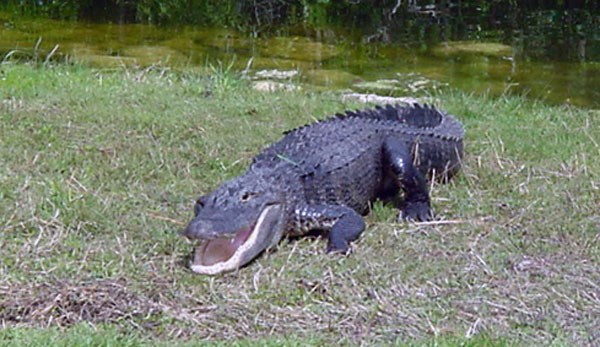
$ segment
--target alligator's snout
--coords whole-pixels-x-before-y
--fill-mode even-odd
[[[186,237],[191,240],[198,239],[213,239],[228,233],[219,233],[214,224],[207,220],[199,218],[194,218],[181,233],[182,236]]]
[[[225,237],[226,238],[233,238],[238,230],[252,228],[260,215],[261,209],[250,209],[239,207],[230,208],[226,210],[219,206],[206,206],[199,211],[194,218],[191,220],[182,234],[189,239],[199,239],[208,240]]]
[[[226,233],[208,230],[212,222],[196,218],[192,221],[184,231],[183,235],[191,239],[199,239],[200,243],[196,248],[190,267],[194,272],[211,275],[234,270],[248,263],[264,250],[278,243],[282,236],[284,227],[283,205],[270,205],[263,209],[255,222],[248,226],[233,230]]]

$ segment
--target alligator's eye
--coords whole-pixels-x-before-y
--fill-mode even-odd
[[[246,202],[250,200],[255,194],[255,193],[245,191],[241,196],[240,199],[242,202]]]
[[[196,217],[204,206],[204,202],[203,197],[199,197],[201,198],[198,198],[194,206],[194,213]]]

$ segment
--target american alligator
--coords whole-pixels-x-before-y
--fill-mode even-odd
[[[195,216],[182,234],[191,239],[200,240],[190,265],[194,272],[205,274],[216,274],[237,269],[249,262],[263,251],[277,244],[283,236],[301,236],[313,230],[325,231],[328,236],[327,252],[348,253],[350,242],[356,240],[366,226],[362,216],[368,212],[371,202],[376,199],[390,200],[399,195],[400,189],[404,192],[404,198],[398,205],[402,219],[426,221],[432,218],[427,179],[447,181],[460,169],[463,153],[463,127],[454,117],[427,105],[399,106],[388,106],[341,114],[286,132],[282,139],[266,148],[255,157],[245,173],[224,183],[211,193],[198,199],[194,207]]]

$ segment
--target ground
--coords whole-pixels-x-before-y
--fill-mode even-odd
[[[317,237],[283,241],[277,250],[264,255],[238,272],[216,277],[196,276],[186,266],[193,245],[177,234],[191,217],[195,197],[243,171],[252,156],[286,130],[349,108],[366,107],[342,100],[340,94],[302,91],[268,93],[255,91],[230,71],[180,72],[161,68],[97,70],[76,66],[45,67],[6,63],[0,66],[0,320],[0,345],[119,345],[190,344],[211,341],[215,346],[237,338],[239,345],[399,344],[404,345],[596,345],[600,343],[600,160],[600,111],[554,106],[516,96],[493,97],[468,95],[447,89],[433,96],[437,106],[456,115],[466,125],[466,156],[463,173],[449,184],[431,186],[436,221],[431,223],[397,223],[394,208],[376,203],[367,219],[368,228],[347,257],[324,254],[325,242]]]

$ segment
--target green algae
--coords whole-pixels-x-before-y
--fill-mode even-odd
[[[321,86],[331,86],[350,85],[357,82],[363,79],[359,76],[342,70],[334,69],[312,69],[303,72],[304,79],[309,83]]]
[[[315,66],[313,63],[306,61],[273,57],[254,56],[252,59],[252,68],[257,69],[269,69],[290,70],[294,69],[303,70],[309,70],[314,68]]]
[[[500,57],[512,54],[512,47],[500,43],[492,42],[459,41],[452,41],[450,42],[446,42],[439,45],[432,49],[432,52],[436,54],[452,55],[465,54],[469,54],[482,55],[494,57]]]
[[[138,66],[138,61],[134,58],[131,57],[115,56],[96,54],[80,54],[78,55],[72,55],[70,59],[74,62],[94,67],[105,68],[128,67]]]
[[[289,37],[276,37],[270,38],[260,43],[261,51],[261,55],[271,56],[288,59],[313,62],[321,62],[332,58],[341,53],[340,49],[333,45],[315,41],[306,37],[293,36]]]
[[[251,49],[254,41],[249,38],[241,35],[233,30],[223,29],[198,29],[192,36],[195,43],[201,45],[224,50],[230,52],[234,51],[247,50]]]
[[[171,48],[163,46],[156,46],[145,45],[141,46],[135,46],[127,47],[122,50],[123,57],[131,57],[135,59],[138,65],[143,66],[147,66],[157,64],[169,63],[173,65],[181,65],[186,61],[186,57],[180,52]]]

